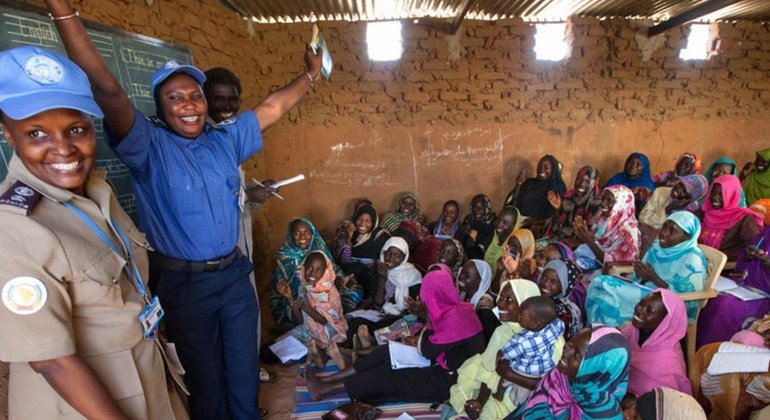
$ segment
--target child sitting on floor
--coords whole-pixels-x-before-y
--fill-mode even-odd
[[[323,368],[326,363],[321,352],[325,350],[327,355],[342,369],[346,368],[346,363],[336,343],[345,342],[348,325],[343,312],[339,293],[334,284],[336,275],[331,262],[322,251],[313,251],[306,256],[302,264],[302,269],[298,270],[300,278],[300,286],[298,299],[293,301],[290,291],[284,295],[289,299],[290,306],[297,320],[301,317],[304,321],[302,325],[295,327],[290,334],[307,345],[309,353],[309,357],[318,367]]]
[[[542,377],[555,367],[554,354],[557,350],[555,344],[564,332],[564,324],[557,316],[556,308],[552,299],[543,296],[529,297],[521,305],[519,322],[523,330],[513,335],[506,345],[498,352],[498,363],[506,363],[514,375],[501,375],[504,379],[500,381],[495,397],[498,400],[502,400],[507,388],[511,388],[510,397],[512,402],[517,405],[525,402],[530,393],[531,389],[508,379],[518,376],[528,379],[538,379]]]

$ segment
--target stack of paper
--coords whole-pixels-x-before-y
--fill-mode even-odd
[[[738,285],[735,281],[725,277],[720,276],[717,281],[715,288],[718,292],[731,295],[743,301],[748,301],[762,299],[768,297],[756,289],[750,287]]]
[[[420,355],[416,347],[407,345],[395,341],[391,341],[388,343],[390,356],[391,366],[393,370],[408,368],[416,368],[429,367],[431,364],[430,360]]]
[[[712,359],[706,372],[710,375],[718,375],[730,373],[768,372],[770,360],[770,349],[762,347],[749,346],[730,342],[721,343],[719,350]]]

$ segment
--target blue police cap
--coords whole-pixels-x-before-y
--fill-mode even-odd
[[[202,86],[206,80],[206,76],[202,71],[195,67],[190,65],[180,65],[175,60],[169,61],[162,67],[155,72],[152,77],[152,92],[154,96],[157,87],[171,75],[177,73],[183,73],[191,76]]]
[[[57,53],[33,46],[24,46],[0,52],[0,94],[0,110],[12,119],[24,119],[45,111],[62,108],[73,109],[101,118],[103,114],[94,99],[87,76],[75,63]]]

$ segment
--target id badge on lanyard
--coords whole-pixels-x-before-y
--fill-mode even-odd
[[[147,291],[142,280],[140,272],[135,262],[129,240],[117,223],[113,220],[111,220],[113,227],[118,234],[118,238],[125,253],[121,252],[109,238],[106,233],[93,222],[88,215],[68,202],[62,203],[79,217],[96,235],[118,255],[127,261],[123,268],[127,275],[132,281],[137,290],[142,296],[146,304],[144,308],[138,316],[138,320],[143,329],[145,339],[152,340],[157,339],[159,321],[164,317],[164,312],[157,296],[150,299]]]

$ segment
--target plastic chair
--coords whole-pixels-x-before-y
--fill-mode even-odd
[[[694,292],[682,293],[676,294],[685,302],[698,301],[698,308],[694,320],[688,324],[686,336],[686,349],[688,368],[688,375],[692,381],[694,373],[692,370],[692,361],[694,357],[696,349],[697,329],[698,316],[701,310],[706,304],[710,298],[716,297],[718,293],[715,288],[716,283],[727,261],[727,256],[717,249],[703,245],[699,245],[700,250],[702,251],[707,261],[707,276],[703,290]],[[631,273],[634,271],[632,266],[624,266],[611,266],[608,272],[612,275],[617,275]]]

